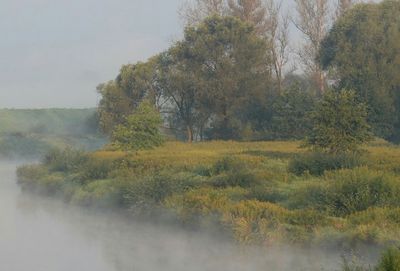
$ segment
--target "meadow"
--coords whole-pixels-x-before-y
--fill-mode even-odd
[[[56,195],[73,204],[103,208],[117,208],[125,210],[133,215],[157,216],[161,213],[171,215],[177,221],[189,227],[207,227],[215,224],[239,243],[268,246],[278,244],[294,244],[304,246],[321,245],[329,247],[356,248],[370,245],[384,247],[400,243],[400,206],[398,198],[400,191],[400,148],[382,141],[375,141],[368,145],[361,157],[338,157],[334,159],[307,154],[299,142],[251,142],[216,141],[190,144],[168,141],[165,146],[152,150],[133,152],[106,150],[89,153],[69,149],[51,151],[40,164],[24,166],[18,169],[18,180],[23,189],[35,190],[41,193]]]

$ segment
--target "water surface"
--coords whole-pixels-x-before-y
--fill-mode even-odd
[[[213,234],[193,232],[159,223],[136,222],[121,215],[89,210],[64,204],[59,200],[41,197],[20,191],[15,178],[15,169],[18,163],[2,161],[0,165],[0,270],[11,271],[104,271],[165,271],[217,271],[227,270],[231,271],[256,270],[272,271],[281,270],[336,270],[340,264],[339,254],[327,254],[318,250],[303,250],[286,247],[262,250],[258,248],[246,249],[233,244]]]

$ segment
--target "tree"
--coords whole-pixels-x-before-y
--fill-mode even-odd
[[[206,18],[213,15],[218,15],[223,16],[227,15],[226,12],[226,5],[225,0],[194,0],[196,1],[187,0],[182,7],[180,11],[180,15],[184,22],[185,26],[194,26],[202,22]]]
[[[112,133],[112,145],[118,149],[134,151],[145,149],[149,149],[163,145],[164,140],[159,128],[162,123],[162,120],[160,115],[153,105],[147,101],[143,101],[136,109],[133,114],[127,117],[126,122],[117,126]]]
[[[256,103],[263,103],[271,72],[271,58],[268,52],[266,42],[255,33],[253,26],[245,23],[235,17],[226,17],[212,16],[196,27],[188,27],[185,31],[185,38],[179,45],[179,54],[186,62],[185,67],[185,73],[189,75],[190,80],[195,80],[196,96],[199,102],[199,109],[203,112],[210,112],[210,118],[212,129],[210,134],[211,138],[231,139],[240,137],[241,129],[251,122],[249,118]]]
[[[184,45],[179,41],[175,46],[171,47],[168,51],[160,55],[159,64],[160,62],[161,78],[160,82],[163,86],[165,97],[171,100],[173,105],[172,110],[178,118],[183,124],[186,131],[186,137],[188,142],[191,143],[194,138],[194,130],[198,120],[199,120],[199,106],[198,85],[196,85],[197,79],[193,71],[189,67],[190,63],[182,51]]]
[[[309,89],[300,87],[302,86],[298,83],[294,83],[289,86],[278,96],[273,105],[273,111],[272,126],[273,138],[282,139],[303,139],[308,134],[311,129],[310,114],[314,108],[315,100]]]
[[[324,94],[325,86],[325,74],[321,67],[319,62],[316,60],[321,43],[327,33],[329,24],[329,0],[295,0],[297,12],[297,19],[293,20],[295,25],[303,34],[306,40],[306,42],[301,51],[300,49],[299,55],[307,73],[310,74],[316,83],[320,95]]]
[[[157,64],[158,58],[156,56],[151,58],[145,63],[139,62],[135,64],[130,64],[122,66],[118,75],[115,80],[110,81],[104,84],[100,84],[97,88],[102,97],[99,103],[98,112],[102,131],[107,134],[111,133],[116,125],[123,124],[128,116],[135,110],[142,101],[147,100],[154,104],[159,111],[165,102],[163,98],[163,91],[159,83],[159,73]]]
[[[130,99],[126,95],[117,84],[115,81],[109,81],[109,82],[102,84],[97,87],[98,92],[101,94],[102,98],[99,103],[98,108],[99,121],[99,125],[102,131],[107,134],[111,133],[116,125],[123,123],[126,117],[132,112]]]
[[[367,122],[367,108],[365,104],[358,102],[355,91],[344,90],[338,91],[327,91],[323,99],[317,106],[311,117],[313,124],[313,129],[306,141],[306,145],[318,150],[322,150],[332,154],[357,151],[360,145],[371,139],[370,127]]]
[[[400,115],[400,67],[400,1],[385,1],[379,4],[359,4],[344,14],[334,25],[322,43],[319,55],[320,63],[324,69],[333,69],[338,77],[337,84],[338,88],[345,88],[354,89],[359,97],[368,105],[368,120],[376,135],[391,140],[398,140],[400,125],[398,116]]]
[[[252,24],[255,28],[256,33],[261,36],[265,36],[270,28],[271,30],[271,23],[274,23],[269,20],[268,13],[268,9],[263,0],[228,0],[229,11],[231,15],[240,19],[245,22]]]

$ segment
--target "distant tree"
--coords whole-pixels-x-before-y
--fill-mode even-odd
[[[117,148],[123,150],[128,150],[132,151],[145,149],[149,149],[160,146],[165,142],[160,131],[160,126],[163,122],[159,113],[151,103],[147,101],[143,101],[136,109],[133,114],[128,116],[125,123],[116,126],[112,134],[112,145]]]
[[[326,35],[328,30],[330,16],[329,11],[329,0],[295,0],[296,5],[297,15],[293,21],[295,25],[305,37],[305,43],[303,47],[299,52],[300,59],[306,71],[315,82],[318,90],[318,94],[322,95],[324,93],[326,82],[326,76],[317,59],[318,52],[322,41]]]
[[[310,114],[314,109],[315,99],[310,90],[306,88],[302,88],[299,83],[294,83],[285,89],[276,99],[273,105],[273,109],[272,130],[274,138],[285,139],[302,139],[310,132],[311,128]]]
[[[313,125],[313,128],[306,141],[307,146],[317,150],[321,150],[334,154],[357,151],[360,145],[371,139],[370,127],[367,122],[367,109],[366,105],[357,101],[356,92],[347,90],[339,91],[327,91],[323,99],[317,106],[311,117]]]
[[[98,107],[99,125],[102,131],[107,134],[111,133],[116,125],[122,124],[127,116],[132,113],[131,103],[130,99],[126,95],[121,89],[115,81],[110,81],[100,85],[96,88],[102,97],[99,103]]]
[[[230,14],[240,19],[245,22],[252,24],[255,28],[256,33],[261,36],[265,36],[270,28],[273,27],[270,25],[274,22],[270,21],[271,18],[268,16],[269,11],[264,0],[227,0],[228,5]]]
[[[368,105],[368,120],[376,135],[391,140],[399,140],[400,132],[400,124],[399,120],[400,108],[400,2],[388,0],[378,4],[374,3],[356,5],[342,16],[334,25],[322,43],[319,55],[319,59],[324,69],[334,70],[338,78],[336,83],[338,88],[354,89],[359,97]]]
[[[116,125],[123,124],[128,116],[135,110],[142,101],[147,100],[154,104],[159,111],[164,104],[163,93],[159,81],[159,73],[157,63],[158,59],[156,55],[144,63],[140,62],[135,64],[130,64],[122,66],[118,75],[115,80],[99,85],[97,89],[102,97],[99,103],[98,110],[100,123],[100,127],[105,134],[110,134]]]
[[[183,5],[180,11],[180,15],[184,22],[185,26],[194,26],[202,22],[206,18],[215,15],[223,16],[227,15],[226,3],[225,0],[186,0]]]

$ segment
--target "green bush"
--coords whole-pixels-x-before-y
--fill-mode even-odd
[[[162,123],[162,119],[160,114],[149,101],[143,101],[138,107],[135,112],[126,118],[125,124],[116,126],[112,134],[112,145],[118,149],[129,151],[134,151],[146,149],[151,149],[155,147],[158,147],[164,144],[164,138],[160,131],[160,127]]]
[[[131,207],[142,209],[144,208],[157,206],[161,204],[165,199],[173,194],[179,194],[199,185],[203,182],[203,177],[197,176],[187,173],[178,173],[174,174],[167,172],[163,173],[156,173],[152,175],[143,177],[139,177],[136,179],[130,180],[126,188],[125,187],[124,198],[125,204]]]
[[[78,150],[74,150],[68,148],[64,150],[55,149],[51,151],[45,155],[43,163],[48,166],[51,171],[70,172],[75,172],[81,168],[83,164],[84,164],[88,161],[88,157],[85,152]]]
[[[225,157],[214,164],[210,171],[211,179],[210,177],[209,183],[213,186],[218,188],[233,187],[237,186],[245,188],[253,186],[259,183],[259,181],[256,177],[240,160],[229,157]]]
[[[119,184],[114,180],[96,180],[98,181],[91,182],[83,186],[80,186],[73,194],[71,200],[72,202],[80,205],[93,206],[110,206],[118,205],[121,200],[119,192]]]
[[[359,168],[359,169],[339,171],[325,176],[327,180],[324,182],[310,184],[305,186],[298,191],[295,191],[293,196],[288,198],[290,198],[290,205],[294,208],[313,208],[328,212],[333,215],[338,216],[346,216],[356,212],[367,210],[370,207],[398,206],[397,196],[400,191],[399,182],[395,176],[376,171],[370,170],[366,168]]]
[[[112,161],[101,159],[100,159],[93,158],[88,160],[83,164],[81,166],[82,175],[82,179],[87,180],[100,180],[108,178],[110,173],[113,169],[114,166]]]
[[[325,171],[341,169],[349,169],[357,167],[364,164],[364,162],[360,154],[354,153],[331,154],[320,152],[311,152],[299,155],[298,155],[289,162],[288,168],[289,172],[294,174],[299,175],[303,174],[307,172],[312,175],[323,175]]]

